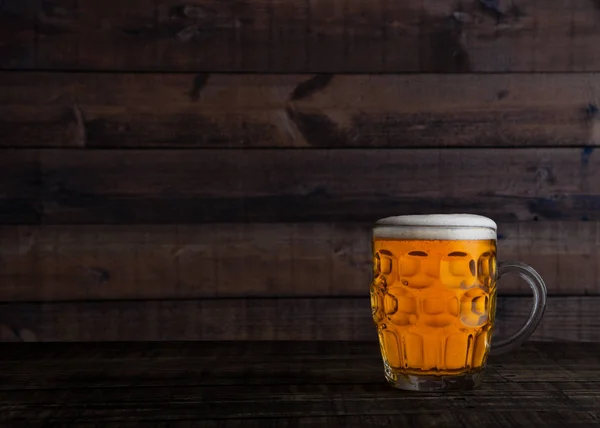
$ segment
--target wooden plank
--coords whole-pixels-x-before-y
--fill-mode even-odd
[[[58,0],[42,4],[34,0],[8,0],[0,17],[0,68],[20,69],[175,70],[179,71],[310,72],[364,72],[567,71],[600,70],[600,56],[596,48],[600,41],[599,14],[596,3],[591,1],[548,0],[542,3],[531,0],[523,0],[517,3],[501,0],[491,3],[472,1],[459,4],[446,0],[428,0],[417,2],[350,0],[340,3],[333,0],[312,0],[300,3],[277,0],[239,0],[228,2],[213,0],[195,0],[184,3],[174,0],[105,1],[100,7],[93,1]]]
[[[68,302],[62,303],[7,303],[0,305],[0,341],[106,341],[175,340],[373,340],[376,336],[367,297],[356,298],[232,299],[157,301]],[[533,337],[540,340],[561,340],[600,341],[597,312],[600,297],[551,297],[542,323]],[[530,309],[530,299],[526,297],[500,297],[498,303],[497,337],[506,336],[508,331],[515,331],[523,322]]]
[[[17,222],[28,223],[27,213],[39,210],[41,222],[75,224],[140,224],[189,224],[209,222],[237,222],[372,221],[385,216],[419,212],[473,212],[487,215],[498,221],[533,220],[599,220],[600,161],[591,148],[579,149],[530,149],[334,150],[262,150],[242,151],[200,150],[137,151],[21,150],[0,152],[0,167],[4,164],[19,170],[21,174],[1,185],[13,194],[22,187],[32,186],[39,194],[24,199],[23,207],[12,208]],[[10,206],[12,197],[0,195],[0,206]],[[39,174],[36,183],[29,183],[27,176]],[[23,210],[23,221],[19,217],[18,208]],[[38,164],[29,162],[29,157],[37,159]]]
[[[41,179],[40,160],[38,154],[32,151],[16,151],[9,150],[0,152],[0,223],[36,223],[40,221],[42,208],[36,200],[39,200]]]
[[[206,387],[103,389],[101,393],[97,390],[43,390],[32,392],[0,392],[1,399],[0,413],[11,414],[12,418],[49,418],[66,421],[74,419],[95,420],[111,419],[116,412],[122,418],[152,421],[166,414],[175,419],[243,419],[249,416],[260,416],[267,419],[311,416],[378,415],[398,415],[418,417],[422,414],[444,415],[456,411],[477,408],[477,412],[485,414],[489,412],[513,414],[522,414],[532,411],[542,412],[550,408],[557,412],[578,411],[580,417],[583,412],[598,410],[593,402],[575,403],[576,392],[571,394],[551,387],[517,391],[507,388],[479,389],[477,394],[400,394],[382,381],[380,385],[346,385],[334,386],[316,385],[302,388],[295,385],[265,386]],[[597,390],[586,392],[591,400],[600,398]],[[595,421],[593,417],[587,417],[586,422]]]
[[[312,365],[316,360],[323,364],[330,359],[336,363],[342,360],[376,360],[380,359],[379,348],[373,348],[373,342],[377,343],[377,337],[362,341],[317,341],[201,341],[182,342],[172,341],[155,342],[151,341],[117,342],[57,343],[32,342],[4,345],[0,362],[1,368],[19,371],[22,367],[29,373],[46,370],[48,364],[64,369],[65,365],[79,369],[88,361],[93,360],[104,367],[111,365],[117,366],[134,362],[146,363],[156,363],[161,365],[171,364],[181,370],[181,361],[223,363],[209,366],[217,371],[226,369],[229,361],[243,356],[244,360],[252,363],[260,361],[266,366],[271,362],[281,363],[285,361],[289,363]],[[568,342],[566,346],[557,346],[554,342],[529,340],[512,353],[490,356],[490,362],[495,364],[495,372],[502,368],[507,368],[513,371],[528,370],[535,366],[559,366],[566,369],[581,369],[591,371],[598,365],[597,342]],[[592,378],[576,378],[572,381],[600,382],[600,371]],[[549,377],[538,378],[531,377],[520,379],[529,382],[549,382]],[[312,383],[309,378],[304,381],[294,380],[297,384]],[[217,385],[209,382],[201,382],[197,385]],[[494,377],[494,381],[502,382],[507,380]],[[361,378],[360,383],[372,382]],[[556,381],[567,381],[560,376]],[[354,365],[345,365],[349,369]],[[573,353],[578,356],[574,360]]]
[[[96,147],[100,148],[133,147],[191,148],[206,147],[513,147],[592,146],[600,145],[600,116],[597,112],[600,93],[600,75],[593,74],[375,75],[330,75],[148,74],[2,72],[0,76],[0,147]]]
[[[249,224],[221,224],[177,226],[0,226],[0,301],[45,301],[147,299],[182,299],[210,297],[274,297],[363,296],[371,279],[370,224],[321,223],[267,224],[254,223]],[[499,259],[519,260],[531,264],[543,277],[551,295],[600,295],[600,284],[596,270],[600,249],[600,222],[522,222],[499,224]],[[527,295],[531,293],[528,286],[521,280],[508,277],[500,282],[499,293],[503,295]]]
[[[418,393],[402,394],[390,387],[384,381],[377,342],[309,342],[204,342],[180,343],[36,344],[4,345],[0,363],[0,387],[1,417],[3,422],[84,423],[88,421],[143,423],[219,420],[226,424],[247,421],[253,426],[255,418],[260,417],[266,426],[288,424],[303,426],[306,421],[353,423],[358,417],[362,422],[381,421],[382,416],[406,426],[419,426],[442,422],[455,426],[509,426],[517,421],[538,426],[550,417],[555,423],[589,426],[597,421],[598,380],[598,344],[571,343],[567,346],[547,343],[527,343],[511,354],[491,357],[482,386],[474,391],[459,391],[436,395]],[[522,373],[529,373],[530,379],[522,378]]]
[[[271,428],[288,427],[299,428],[321,426],[336,428],[361,428],[367,426],[390,426],[419,427],[426,423],[434,424],[440,423],[444,426],[462,427],[481,426],[488,428],[502,428],[517,424],[524,424],[528,426],[542,426],[550,428],[562,428],[566,426],[588,427],[595,425],[600,417],[597,412],[583,411],[541,411],[513,412],[509,415],[494,412],[486,413],[475,413],[471,410],[416,415],[388,415],[332,416],[288,418],[279,417],[270,419],[260,418],[250,418],[227,420],[217,419],[201,421],[203,428]],[[150,427],[155,428],[191,428],[197,426],[198,417],[193,421],[156,416],[152,421],[146,420],[119,420],[117,415],[113,414],[110,419],[102,419],[102,427],[112,428]],[[25,420],[13,419],[15,423],[26,423],[28,427],[59,428],[64,425],[66,421],[60,419],[54,424],[43,418],[34,420],[29,414]],[[77,428],[96,428],[98,424],[96,417],[89,420],[78,418],[76,424]],[[67,423],[74,424],[71,419]]]
[[[352,415],[346,416],[252,417],[229,419],[201,419],[205,416],[193,404],[169,403],[158,403],[164,406],[160,413],[156,409],[157,403],[146,404],[138,413],[130,406],[111,403],[111,407],[93,406],[94,410],[72,406],[58,409],[59,406],[41,409],[34,406],[10,407],[10,417],[6,416],[4,422],[32,427],[60,427],[66,425],[73,425],[84,428],[96,428],[100,423],[103,427],[112,428],[150,427],[155,428],[186,428],[197,427],[199,422],[203,428],[290,427],[296,428],[322,426],[338,428],[361,428],[367,426],[394,426],[413,427],[430,426],[425,424],[441,424],[445,426],[461,427],[482,426],[488,428],[504,428],[508,426],[541,426],[553,428],[561,428],[565,426],[588,427],[597,425],[600,418],[600,413],[588,410],[540,410],[536,411],[516,409],[509,412],[479,411],[471,409],[444,411],[434,411],[417,414]],[[376,398],[371,399],[376,402]]]
[[[5,343],[0,361],[0,391],[12,391],[46,389],[158,387],[167,384],[174,387],[211,387],[302,385],[364,385],[381,384],[383,377],[378,342],[374,339],[367,342],[322,341],[198,342],[142,342],[44,343]],[[597,343],[570,342],[567,346],[557,346],[557,342],[528,342],[512,353],[490,357],[482,388],[489,390],[510,388],[514,391],[545,389],[552,385],[563,391],[580,392],[592,389],[600,382],[597,353]],[[528,383],[528,388],[519,387]]]
[[[35,29],[36,21],[35,17],[41,6],[40,2],[28,1],[17,1],[5,0],[0,6],[0,65],[2,68],[7,67],[15,67],[30,68],[35,67],[36,62],[35,45]]]
[[[329,385],[256,385],[213,386],[166,388],[151,388],[139,387],[102,389],[113,401],[120,402],[126,410],[140,410],[145,413],[151,410],[145,406],[155,403],[198,405],[198,413],[209,419],[239,418],[257,411],[265,417],[296,417],[304,415],[345,414],[349,415],[372,414],[396,414],[429,412],[437,410],[441,407],[453,407],[474,406],[476,401],[480,410],[501,412],[516,409],[544,410],[543,406],[564,410],[575,407],[572,401],[560,392],[575,396],[587,390],[592,397],[598,397],[599,392],[590,390],[599,386],[597,382],[589,382],[579,385],[574,383],[558,391],[550,385],[539,382],[522,384],[519,391],[514,385],[493,384],[478,390],[478,394],[444,394],[442,399],[433,395],[415,394],[399,394],[381,379],[379,384]],[[83,407],[87,407],[94,413],[99,413],[98,406],[103,400],[97,389],[83,388],[75,398],[73,391],[40,390],[33,394],[29,391],[0,391],[0,397],[5,408],[20,408],[37,404],[45,410],[57,407],[58,395],[71,398],[61,406],[65,411],[84,411]],[[382,400],[376,406],[372,402],[375,394]],[[343,411],[336,406],[331,406],[332,402],[338,405],[347,405],[347,409]],[[278,400],[279,406],[267,407],[267,403]],[[324,395],[331,398],[326,401],[319,401]],[[139,403],[140,409],[133,409],[133,403]],[[252,389],[256,395],[254,399],[250,398]],[[260,407],[252,412],[251,405]],[[540,396],[545,396],[547,402],[540,400]],[[569,388],[580,388],[571,392]]]

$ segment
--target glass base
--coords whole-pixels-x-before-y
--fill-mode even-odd
[[[389,384],[398,389],[404,390],[433,392],[446,391],[467,390],[476,388],[481,384],[484,373],[483,369],[460,374],[435,375],[415,374],[397,372],[393,370],[385,370],[385,377]]]

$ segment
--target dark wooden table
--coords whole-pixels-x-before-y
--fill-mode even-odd
[[[529,343],[513,354],[491,358],[484,385],[473,391],[445,393],[419,393],[394,390],[385,383],[377,342],[352,342],[179,342],[175,343],[0,344],[0,426],[166,427],[171,426],[231,427],[309,426],[340,427],[391,426],[453,426],[476,427],[539,426],[563,427],[600,425],[600,344],[580,343]]]

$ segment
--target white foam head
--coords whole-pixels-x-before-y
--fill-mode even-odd
[[[432,215],[409,215],[389,217],[378,220],[373,229],[373,237],[381,239],[431,240],[483,240],[496,239],[497,224],[489,218],[483,216],[470,214],[434,214]]]

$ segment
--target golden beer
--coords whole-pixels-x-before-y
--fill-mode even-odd
[[[373,279],[370,290],[372,315],[377,328],[386,377],[391,384],[401,389],[437,390],[475,387],[480,381],[490,348],[492,328],[494,322],[498,273],[496,257],[496,223],[485,217],[470,215],[434,215],[430,216],[400,216],[380,220],[373,230]],[[515,262],[505,269],[514,271],[542,291],[545,300],[545,288],[540,278],[528,279],[532,272],[520,272],[532,268]],[[542,315],[536,308],[538,319],[527,321],[529,330],[507,344],[511,346],[529,336]]]

